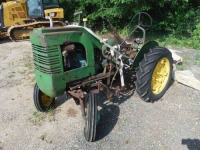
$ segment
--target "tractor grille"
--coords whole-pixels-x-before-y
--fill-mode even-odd
[[[35,68],[36,69],[44,73],[50,74],[54,74],[61,73],[63,70],[60,59],[60,52],[57,46],[51,47],[45,47],[37,46],[33,44],[32,46],[33,50],[33,56]]]

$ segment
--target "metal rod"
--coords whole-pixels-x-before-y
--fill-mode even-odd
[[[113,82],[114,81],[117,74],[119,70],[118,67],[112,79],[110,86],[111,89]]]
[[[81,108],[82,117],[85,117],[85,109],[84,100],[83,99],[79,99]]]

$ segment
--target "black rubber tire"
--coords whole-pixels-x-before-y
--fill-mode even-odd
[[[36,83],[35,85],[33,95],[34,104],[37,110],[43,112],[45,112],[49,110],[49,109],[54,107],[55,102],[55,98],[53,98],[52,102],[47,106],[44,105],[42,101],[42,97],[41,96],[42,94],[48,96],[42,92],[37,85]]]
[[[87,105],[86,108],[85,126],[84,129],[84,136],[86,140],[86,141],[91,142],[95,141],[96,133],[96,126],[97,124],[96,119],[98,111],[97,110],[97,106],[96,95],[93,93],[89,93],[86,98]]]
[[[137,72],[136,73],[136,78],[137,78],[135,82],[137,92],[141,98],[143,100],[146,102],[153,102],[159,100],[165,93],[169,87],[172,77],[173,65],[173,61],[171,52],[166,48],[162,47],[156,47],[152,49],[150,49],[150,51],[148,53],[144,54],[144,58],[142,60],[139,64],[139,68]],[[168,59],[170,64],[170,70],[169,77],[165,86],[162,91],[158,94],[154,94],[152,91],[151,86],[151,82],[153,71],[160,59],[164,58],[164,57]]]

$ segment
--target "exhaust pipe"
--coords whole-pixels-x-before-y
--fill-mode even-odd
[[[50,27],[53,27],[53,19],[49,16],[45,16],[45,19],[48,19],[50,22]]]

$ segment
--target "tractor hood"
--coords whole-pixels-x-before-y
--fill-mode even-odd
[[[85,41],[85,39],[89,39],[91,41],[95,48],[101,49],[102,47],[101,39],[92,31],[88,28],[80,26],[72,25],[67,25],[69,26],[62,27],[44,28],[34,29],[30,36],[30,41],[31,39],[32,44],[34,44],[46,47],[49,46],[61,45],[62,44],[66,41],[70,41],[73,40],[74,42],[79,41]],[[56,39],[55,41],[55,37],[57,37]]]

